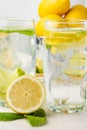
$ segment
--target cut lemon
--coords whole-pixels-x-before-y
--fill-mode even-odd
[[[85,75],[86,71],[86,70],[77,69],[67,68],[69,69],[65,69],[64,73],[72,77],[77,78],[75,77],[80,78],[81,78]]]
[[[35,111],[41,107],[44,102],[45,98],[45,89],[41,82],[35,78],[34,78],[30,76],[22,76],[18,78],[12,82],[7,90],[6,97],[8,104],[14,111],[18,113],[25,114],[31,113]]]
[[[46,36],[44,37],[46,37],[44,41],[45,41],[45,44],[47,49],[51,49],[51,52],[55,53],[55,52],[68,49],[73,48],[82,47],[86,45],[86,39],[87,35],[86,37],[87,33],[86,35],[87,32],[83,30],[79,30],[79,28],[77,31],[75,30],[70,31],[70,30],[64,32],[60,31],[62,32],[53,31],[49,30],[51,31],[46,32]]]
[[[80,52],[79,54],[78,52],[74,54],[73,55],[71,58],[67,67],[64,71],[64,73],[66,73],[68,75],[75,77],[83,77],[87,71],[86,67],[84,66],[87,66],[86,54],[85,56],[85,54]]]
[[[77,67],[87,66],[87,59],[85,54],[83,53],[77,53],[73,55],[70,60],[69,65],[72,66],[76,66],[74,67],[78,66]]]

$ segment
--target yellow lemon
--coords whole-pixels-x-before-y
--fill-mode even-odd
[[[69,10],[70,6],[70,0],[42,0],[40,4],[39,3],[38,12],[40,17],[46,16],[46,15],[54,13],[53,14],[63,15],[64,14]]]
[[[46,15],[48,16],[43,17],[40,19],[39,20],[36,25],[36,35],[39,36],[44,36],[45,24],[46,21],[48,20],[57,19],[55,20],[60,20],[61,22],[62,18],[58,15],[54,14],[49,14],[51,15]]]
[[[75,5],[66,13],[65,18],[68,19],[87,19],[87,8],[86,10],[85,6],[81,5]]]
[[[6,97],[8,104],[14,111],[18,113],[25,114],[31,113],[35,111],[40,108],[43,103],[45,99],[45,89],[41,82],[35,78],[34,77],[26,76],[22,76],[18,78],[13,81],[8,88],[6,93]]]

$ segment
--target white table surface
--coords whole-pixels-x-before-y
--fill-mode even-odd
[[[51,112],[46,109],[45,110],[47,114],[47,124],[43,125],[45,126],[37,127],[33,127],[28,123],[26,119],[21,119],[13,121],[6,122],[2,121],[0,121],[0,130],[87,130],[87,110],[84,111],[80,113],[72,114],[71,114],[55,113]],[[0,111],[6,111],[4,112],[11,111],[10,109],[6,108],[0,107]]]

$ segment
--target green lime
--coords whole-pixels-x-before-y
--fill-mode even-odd
[[[39,73],[43,73],[43,63],[42,59],[38,58],[36,60],[36,72]]]

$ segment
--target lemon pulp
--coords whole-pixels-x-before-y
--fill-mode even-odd
[[[15,111],[22,114],[29,113],[30,113],[40,108],[44,101],[45,97],[45,90],[42,84],[36,79],[32,77],[28,76],[22,76],[13,81],[7,90],[6,97],[8,103],[11,108]]]

